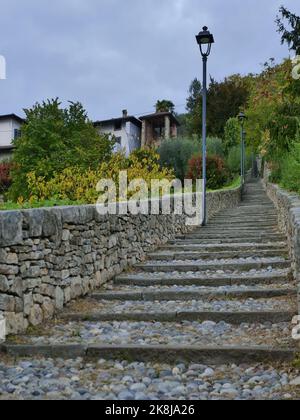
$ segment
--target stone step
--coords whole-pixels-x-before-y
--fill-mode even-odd
[[[161,246],[158,251],[162,251],[163,252],[167,251],[176,252],[213,252],[228,252],[232,251],[234,253],[238,251],[244,252],[247,251],[257,252],[261,250],[267,250],[271,251],[274,250],[278,250],[284,252],[288,252],[286,243],[282,242],[275,242],[270,244],[260,243],[245,243],[233,244],[229,243],[225,244],[216,244],[208,245],[210,244],[178,245],[174,245],[168,244]]]
[[[221,290],[215,291],[211,289],[208,291],[203,290],[183,291],[184,290],[176,291],[162,291],[158,290],[156,291],[150,290],[146,291],[118,292],[111,291],[94,293],[90,298],[100,301],[148,301],[171,301],[188,300],[217,299],[225,298],[232,299],[262,299],[286,296],[297,296],[297,288],[289,288],[283,289],[279,288],[271,289],[254,288],[245,290],[244,288],[239,289],[237,288],[230,291],[225,291]]]
[[[142,322],[179,323],[184,321],[195,322],[202,322],[211,321],[216,323],[223,322],[234,325],[247,324],[260,324],[269,323],[274,324],[291,322],[294,316],[298,314],[296,310],[294,311],[268,311],[262,312],[248,311],[244,312],[240,311],[228,312],[219,311],[217,312],[205,311],[201,312],[197,311],[165,312],[141,312],[105,313],[101,312],[87,313],[62,313],[60,320],[67,322],[108,322]]]
[[[198,272],[210,270],[222,270],[245,271],[249,271],[253,269],[257,270],[264,269],[268,269],[269,267],[283,269],[290,268],[291,262],[287,260],[286,261],[278,260],[270,260],[265,262],[257,260],[252,262],[240,262],[224,261],[197,263],[193,263],[189,261],[178,262],[167,263],[163,264],[159,262],[149,261],[149,262],[136,265],[136,268],[142,271],[149,272]]]
[[[238,286],[243,285],[254,286],[260,284],[278,284],[282,283],[285,284],[289,282],[289,274],[283,274],[274,272],[269,274],[263,273],[258,274],[251,273],[247,273],[247,275],[240,275],[228,274],[210,276],[208,275],[202,275],[192,276],[188,274],[184,274],[180,277],[169,275],[171,276],[161,275],[159,276],[155,274],[145,276],[140,274],[125,274],[115,277],[114,284],[119,285],[129,285],[142,287],[155,286],[204,286],[210,287],[231,286]]]
[[[248,364],[266,362],[286,363],[294,361],[297,353],[293,348],[274,349],[274,347],[262,346],[243,347],[233,346],[187,346],[182,345],[178,346],[158,345],[154,346],[128,345],[92,345],[88,346],[84,345],[17,345],[8,344],[0,346],[0,351],[8,356],[16,358],[37,357],[72,359],[82,358],[87,361],[94,359],[98,360],[102,359],[107,360],[123,360],[139,362],[172,363],[172,364],[193,362],[206,365],[241,364]]]
[[[148,258],[161,261],[168,261],[182,259],[187,260],[204,259],[208,260],[217,259],[224,259],[245,258],[254,257],[252,258],[264,257],[284,257],[288,258],[289,254],[287,249],[275,249],[271,250],[259,249],[257,251],[251,250],[246,251],[242,250],[234,250],[211,252],[213,251],[189,251],[191,252],[185,250],[181,252],[157,252],[148,254]]]
[[[285,241],[286,237],[283,234],[277,233],[251,232],[226,232],[226,239],[255,239],[255,240],[260,239],[267,239],[270,241]],[[185,240],[198,239],[202,239],[206,240],[211,239],[224,239],[224,233],[220,230],[219,232],[213,233],[209,233],[204,231],[203,233],[197,233],[193,234],[193,233],[181,236],[181,235],[176,236],[176,239]]]
[[[253,213],[245,214],[238,212],[240,213],[229,213],[227,214],[223,213],[219,213],[214,216],[210,219],[212,222],[226,219],[226,220],[234,222],[234,223],[245,222],[256,223],[254,222],[263,223],[277,223],[278,221],[278,215],[276,214],[270,214],[266,216],[265,214],[260,214],[259,216]]]
[[[258,225],[236,224],[232,224],[224,222],[222,223],[218,223],[213,224],[209,223],[204,227],[195,228],[192,233],[214,232],[214,233],[219,231],[224,232],[253,232],[253,233],[257,232],[261,232],[271,234],[278,233],[282,233],[279,228],[277,224],[266,226]]]
[[[274,242],[282,242],[286,240],[282,238],[276,239],[271,240],[267,235],[266,237],[252,238],[229,238],[207,239],[202,238],[192,239],[186,239],[179,237],[175,240],[171,240],[167,243],[170,245],[180,246],[185,245],[189,246],[194,245],[218,245],[229,244],[233,245],[254,243],[267,244],[271,244]]]
[[[238,228],[253,228],[257,227],[266,228],[276,228],[278,229],[277,221],[271,222],[267,222],[263,223],[259,222],[252,221],[254,222],[248,221],[233,221],[229,218],[223,219],[213,220],[211,220],[207,225],[207,227],[214,227],[227,226],[231,228],[237,229]]]
[[[200,228],[195,229],[191,234],[192,236],[197,235],[204,235],[219,234],[228,235],[235,234],[252,235],[256,234],[260,235],[262,234],[266,235],[283,234],[279,230],[277,226],[267,227],[261,228],[263,227],[247,227],[249,226],[232,227],[225,224],[222,224],[214,226],[210,225]]]

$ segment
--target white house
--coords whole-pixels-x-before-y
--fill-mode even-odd
[[[141,147],[141,132],[142,124],[140,120],[133,116],[128,116],[126,109],[122,113],[122,117],[108,120],[98,121],[94,123],[94,125],[100,133],[114,135],[116,140],[116,144],[115,151],[119,151],[124,150],[127,156],[133,151]]]
[[[21,126],[24,122],[24,120],[18,116],[14,114],[10,114],[8,115],[0,115],[0,160],[4,160],[8,159],[12,157],[13,149],[12,141],[20,136],[20,132]]]

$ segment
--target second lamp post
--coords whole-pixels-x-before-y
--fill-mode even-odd
[[[206,200],[207,178],[206,165],[207,149],[206,145],[207,141],[207,126],[206,122],[207,114],[207,60],[209,55],[211,51],[211,47],[214,42],[214,36],[209,32],[207,27],[205,26],[202,31],[196,36],[197,42],[199,46],[203,61],[203,85],[202,87],[203,91],[202,98],[203,96],[202,119],[202,162],[203,194],[202,206],[203,216],[202,225],[205,226],[207,222],[207,209]]]
[[[246,137],[246,133],[244,128],[246,117],[245,113],[241,112],[240,113],[238,117],[238,118],[241,124],[241,179],[242,187],[245,183],[246,164],[245,160],[246,156],[245,147]]]

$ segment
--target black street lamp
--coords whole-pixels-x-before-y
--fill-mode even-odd
[[[247,117],[246,116],[244,112],[240,112],[240,113],[238,116],[241,126],[241,179],[242,187],[245,183],[245,145],[246,133],[244,129],[245,122]]]
[[[207,207],[206,202],[207,172],[206,168],[207,148],[207,124],[206,120],[207,116],[207,61],[211,51],[211,47],[214,42],[214,36],[209,32],[207,27],[205,26],[202,31],[196,37],[197,42],[199,46],[203,61],[203,91],[202,95],[203,99],[202,118],[202,148],[203,146],[202,155],[202,166],[203,188],[203,200],[202,204],[203,212],[203,218],[202,225],[205,226],[207,222]]]

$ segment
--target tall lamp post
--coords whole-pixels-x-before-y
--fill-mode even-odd
[[[205,226],[207,222],[207,208],[206,201],[207,173],[206,169],[207,147],[207,121],[206,123],[207,115],[207,62],[211,51],[211,47],[214,42],[214,36],[209,32],[207,27],[205,26],[202,31],[196,37],[197,42],[199,46],[203,61],[203,91],[202,95],[203,99],[202,116],[202,166],[203,188],[203,197],[202,201],[203,217],[202,226]]]
[[[244,128],[246,117],[245,113],[241,112],[238,117],[239,120],[241,125],[241,180],[242,186],[244,185],[245,181],[245,143],[246,133]]]

